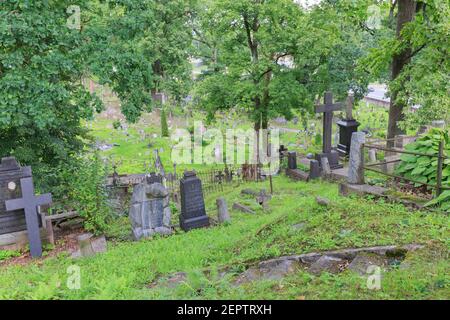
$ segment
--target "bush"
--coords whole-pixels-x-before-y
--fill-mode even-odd
[[[403,176],[408,179],[419,181],[415,186],[420,186],[420,183],[436,184],[437,172],[437,167],[438,161],[436,157],[422,156],[417,155],[403,154],[401,157],[401,162],[396,169],[396,173]],[[405,147],[406,151],[417,152],[427,154],[438,154],[439,150],[439,142],[444,140],[444,156],[450,156],[450,149],[449,136],[448,132],[441,129],[433,128],[425,135],[419,138],[414,142]],[[444,186],[450,187],[450,159],[445,159],[443,163],[442,184]],[[450,198],[450,192],[446,191],[439,198],[433,201],[434,204],[447,202],[446,206],[449,206]]]
[[[163,107],[161,110],[161,133],[162,137],[169,137],[169,132],[165,110]]]
[[[38,179],[38,185],[40,190],[52,193],[56,210],[75,210],[85,219],[84,224],[85,229],[96,234],[102,233],[107,229],[109,220],[112,216],[108,202],[107,191],[105,187],[105,182],[107,174],[107,168],[96,153],[78,158],[56,168],[49,169],[39,168]]]

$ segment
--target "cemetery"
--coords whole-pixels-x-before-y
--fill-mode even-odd
[[[74,56],[49,43],[46,50],[30,44],[26,63],[8,53],[20,50],[11,39],[23,37],[0,27],[0,88],[0,158],[0,299],[61,300],[91,299],[176,300],[343,300],[411,300],[449,299],[450,130],[450,102],[448,94],[448,64],[442,63],[443,72],[433,64],[426,73],[422,68],[430,55],[441,53],[434,45],[422,44],[409,33],[401,34],[400,12],[416,1],[400,0],[398,4],[377,4],[381,26],[370,29],[370,1],[342,1],[342,5],[324,1],[308,7],[302,1],[280,0],[278,4],[248,0],[243,8],[230,0],[216,0],[210,4],[172,0],[163,13],[157,1],[143,2],[142,7],[89,1],[78,9],[88,11],[77,29],[77,10],[62,28]],[[45,3],[44,23],[51,30],[68,16]],[[435,21],[448,21],[449,5],[431,0],[428,11]],[[11,12],[23,12],[12,3],[0,4],[1,26],[19,22]],[[387,37],[409,48],[403,61],[378,38]],[[421,33],[432,32],[411,17],[409,27]],[[141,19],[143,31],[138,32],[127,22],[130,17]],[[41,7],[30,4],[29,19],[38,17]],[[153,19],[164,26],[164,36],[152,29]],[[386,88],[388,96],[380,97],[369,88]],[[436,38],[447,51],[449,38]],[[61,40],[48,30],[54,44]],[[32,77],[19,86],[17,80]],[[104,13],[97,16],[91,5]],[[185,7],[196,14],[184,14]],[[435,85],[431,93],[427,82]]]

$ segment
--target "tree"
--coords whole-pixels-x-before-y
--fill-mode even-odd
[[[166,112],[164,107],[162,107],[161,110],[161,133],[162,137],[169,137],[169,131],[167,121]]]
[[[82,81],[87,78],[95,78],[101,84],[108,84],[120,98],[122,111],[129,121],[136,121],[143,111],[152,107],[150,90],[163,88],[179,98],[186,90],[184,80],[190,72],[185,48],[190,42],[190,31],[184,24],[188,20],[189,2],[181,0],[170,1],[158,0],[135,1],[125,0],[92,1],[80,0],[74,10],[71,1],[9,1],[1,1],[0,9],[0,156],[14,155],[20,161],[36,168],[44,166],[53,168],[72,159],[84,150],[88,137],[87,131],[82,124],[83,120],[92,119],[95,113],[101,111],[103,106],[99,99],[84,88]],[[68,25],[72,20],[76,21],[75,28]],[[161,72],[155,69],[155,64],[159,64]]]
[[[403,111],[408,101],[406,101],[399,99],[399,92],[405,89],[402,81],[396,86],[391,88],[391,99],[389,111],[388,130],[387,134],[388,142],[388,146],[393,146],[394,144],[393,138],[397,135],[405,133],[399,127],[398,122],[404,120],[404,115]],[[398,11],[397,18],[396,36],[398,41],[402,41],[402,32],[406,24],[412,22],[416,13],[417,3],[413,0],[397,0]],[[394,53],[392,60],[392,73],[391,80],[394,81],[398,79],[403,69],[407,67],[411,60],[412,49],[410,43],[406,43],[398,51]]]
[[[450,78],[448,55],[449,51],[448,35],[450,16],[450,6],[447,0],[407,1],[405,0],[399,1],[394,0],[391,4],[389,14],[385,14],[382,29],[377,31],[377,44],[366,57],[360,60],[359,66],[365,69],[372,80],[385,80],[384,73],[390,68],[391,76],[388,80],[391,98],[391,103],[388,130],[388,138],[391,138],[409,128],[414,130],[420,125],[429,124],[430,120],[443,119],[450,120],[450,98],[448,93]],[[410,112],[412,106],[420,106],[415,112]],[[394,142],[390,141],[389,146]]]
[[[219,109],[239,108],[247,111],[256,131],[267,129],[271,118],[280,115],[291,118],[295,109],[312,111],[314,102],[326,89],[336,89],[339,97],[345,96],[351,87],[360,93],[364,90],[355,72],[355,62],[361,54],[356,31],[346,17],[349,11],[344,11],[335,3],[328,2],[311,10],[303,10],[300,6],[289,0],[250,0],[240,1],[222,0],[214,3],[208,3],[196,18],[195,31],[199,52],[209,67],[208,72],[201,78],[196,90],[199,106],[209,111],[209,119],[214,119],[214,113]]]

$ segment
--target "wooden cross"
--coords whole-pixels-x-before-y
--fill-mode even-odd
[[[33,258],[42,256],[42,247],[40,235],[37,207],[42,205],[46,205],[52,203],[52,198],[51,194],[47,194],[38,196],[35,196],[34,191],[33,181],[31,177],[27,178],[20,179],[22,194],[22,198],[14,199],[5,201],[6,210],[9,211],[24,209],[31,255]]]
[[[342,103],[333,103],[333,98],[331,92],[325,92],[324,104],[316,106],[315,111],[317,113],[323,113],[323,153],[327,154],[331,152],[332,140],[332,126],[333,112],[336,111],[341,110],[343,106]]]

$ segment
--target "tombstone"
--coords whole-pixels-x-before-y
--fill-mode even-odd
[[[316,179],[320,177],[321,175],[321,171],[319,163],[317,160],[311,160],[310,162],[310,166],[309,179]]]
[[[146,180],[148,184],[158,183],[162,184],[163,182],[162,176],[154,172],[151,172],[150,174],[146,176]]]
[[[339,127],[339,143],[337,149],[338,153],[342,156],[348,156],[350,151],[352,134],[358,130],[360,123],[356,121],[353,117],[353,109],[354,99],[353,94],[348,96],[347,103],[346,114],[346,118],[336,122]]]
[[[225,199],[221,197],[221,198],[216,199],[216,203],[218,211],[218,219],[219,223],[229,222],[231,219],[228,211],[227,204]]]
[[[330,175],[331,174],[331,170],[329,162],[327,157],[322,157],[321,160],[321,164],[322,172],[325,177]]]
[[[169,194],[166,188],[161,184],[157,182],[150,184],[146,181],[134,187],[129,215],[129,217],[132,227],[133,238],[136,240],[149,237],[155,234],[171,234],[172,230],[170,225],[171,219],[171,211],[169,205]]]
[[[325,92],[324,104],[316,106],[315,111],[317,113],[323,113],[323,142],[322,154],[317,154],[316,158],[320,163],[323,156],[327,157],[330,165],[330,169],[336,169],[344,167],[339,163],[339,156],[338,152],[332,149],[332,128],[333,112],[337,111],[342,109],[342,103],[333,103],[333,98],[331,92]]]
[[[291,151],[289,152],[288,153],[288,169],[294,170],[297,169],[297,153],[295,151]]]
[[[5,206],[7,211],[24,210],[25,214],[26,227],[29,241],[31,255],[33,258],[42,256],[42,247],[40,233],[40,221],[42,221],[39,216],[38,210],[38,206],[47,205],[52,202],[51,194],[47,194],[38,196],[35,196],[34,191],[34,187],[32,177],[19,179],[22,192],[22,198],[18,198],[5,201]]]
[[[0,235],[27,230],[24,210],[6,211],[5,201],[12,199],[18,198],[22,196],[20,185],[20,178],[27,178],[32,176],[31,167],[20,167],[15,158],[10,157],[8,158],[2,158],[0,166]]]
[[[347,182],[351,184],[364,184],[364,154],[362,146],[365,142],[365,134],[362,132],[354,132],[352,135],[352,143],[350,151],[348,174]]]
[[[183,177],[180,181],[181,205],[180,226],[184,231],[188,231],[192,229],[209,226],[209,218],[206,214],[201,181],[196,175],[195,171],[186,171]]]

